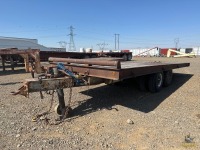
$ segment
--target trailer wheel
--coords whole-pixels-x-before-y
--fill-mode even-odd
[[[54,107],[54,111],[60,116],[62,115],[62,111],[60,105],[58,104]],[[71,115],[72,111],[72,108],[70,107],[65,107],[67,112],[68,112],[67,116]]]
[[[127,60],[130,61],[132,60],[132,55],[130,54],[128,54],[128,56]]]
[[[173,74],[172,70],[169,70],[164,72],[164,77],[163,86],[166,87],[170,85],[172,81]]]
[[[123,61],[127,61],[128,57],[125,53],[122,58],[125,60]]]
[[[153,93],[158,92],[161,90],[163,83],[164,77],[162,72],[158,73],[152,74],[149,76],[148,83],[148,87],[149,91]]]
[[[59,115],[63,114],[62,113],[61,109],[59,104],[58,104],[54,107],[54,111]]]

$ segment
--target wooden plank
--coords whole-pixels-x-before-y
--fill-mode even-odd
[[[29,72],[29,58],[28,54],[20,54],[20,57],[21,55],[24,59],[25,67],[25,71],[28,72]]]

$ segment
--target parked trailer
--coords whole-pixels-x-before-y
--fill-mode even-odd
[[[26,79],[22,87],[17,90],[18,91],[11,93],[14,95],[20,94],[28,97],[29,93],[34,92],[39,92],[43,91],[56,90],[57,92],[59,104],[56,108],[56,112],[60,115],[60,119],[66,118],[72,109],[71,109],[70,105],[71,99],[69,98],[67,106],[65,105],[63,88],[71,88],[74,86],[81,86],[95,84],[103,83],[110,84],[123,81],[123,80],[133,78],[138,78],[138,83],[141,90],[147,89],[151,92],[159,92],[163,86],[170,86],[172,79],[172,70],[178,68],[186,67],[190,66],[190,63],[172,63],[150,62],[144,62],[126,61],[122,62],[118,59],[112,59],[108,58],[100,59],[99,58],[93,59],[77,59],[55,58],[51,57],[49,59],[49,63],[46,67],[45,66],[46,70],[42,77],[38,78]]]
[[[23,50],[15,48],[1,48],[0,51],[0,56],[1,58],[3,71],[5,71],[8,66],[4,65],[7,63],[12,65],[9,66],[11,67],[13,71],[15,66],[16,68],[18,65],[18,63],[22,63],[21,65],[25,64],[26,73],[27,72],[29,72],[29,62],[32,62],[33,58],[35,60],[36,55],[38,55],[40,59],[40,61],[48,61],[48,58],[51,57],[70,58],[75,58],[79,59],[90,58],[109,57],[113,57],[122,58],[126,61],[130,61],[132,58],[132,52],[129,52],[129,50],[123,50],[119,52],[91,52],[87,53],[75,52],[66,52],[48,51],[41,51],[38,49],[23,49]],[[39,62],[39,60],[35,61],[38,62]]]
[[[11,65],[10,66],[13,71],[14,71],[14,67],[16,67],[18,62],[21,62],[25,64],[25,68],[26,72],[28,72],[30,71],[29,68],[30,65],[29,64],[30,60],[38,60],[34,62],[37,67],[38,65],[40,66],[40,61],[39,50],[35,49],[21,50],[16,49],[18,48],[1,48],[0,50],[0,54],[1,58],[3,71],[7,70],[6,69],[5,63],[8,62],[10,62]],[[37,68],[37,69],[41,69],[38,67]]]
[[[85,52],[87,53],[81,52],[64,52],[48,51],[40,51],[40,57],[41,61],[48,61],[48,58],[51,57],[69,58],[83,59],[88,58],[107,57],[117,57],[122,58],[126,61],[130,61],[132,58],[132,52],[127,51],[123,51],[123,50],[119,52]]]

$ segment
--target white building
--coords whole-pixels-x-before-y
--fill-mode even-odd
[[[196,54],[194,55],[200,56],[200,47],[195,47],[191,48],[180,48],[179,51],[183,53],[192,53],[192,52]]]
[[[193,47],[193,51],[196,55],[200,56],[200,47]]]

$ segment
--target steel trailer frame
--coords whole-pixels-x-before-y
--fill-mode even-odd
[[[46,73],[44,73],[45,77],[44,79],[35,79],[37,78],[30,79],[26,79],[23,86],[15,92],[11,94],[15,95],[20,94],[28,97],[29,93],[34,92],[50,90],[56,90],[58,94],[58,98],[61,111],[63,112],[71,109],[66,109],[66,106],[65,106],[63,89],[71,87],[76,86],[72,81],[72,77],[66,77],[66,73],[59,77],[58,78],[57,73],[50,74],[51,71],[57,69],[57,63],[63,62],[62,63],[65,69],[75,74],[79,77],[83,77],[87,79],[88,84],[111,83],[121,81],[125,79],[138,77],[146,75],[150,75],[158,73],[170,71],[173,69],[179,68],[186,67],[190,66],[190,63],[172,63],[150,62],[137,62],[133,61],[127,62],[122,62],[118,59],[113,59],[113,58],[109,60],[108,58],[99,60],[100,59],[81,59],[83,60],[78,59],[56,58],[51,57],[49,60],[50,64],[42,68],[46,68]],[[64,118],[67,116],[63,116],[60,118]],[[60,70],[60,73],[63,73],[63,71]],[[82,86],[81,84],[77,86]],[[61,114],[66,114],[65,112]]]

